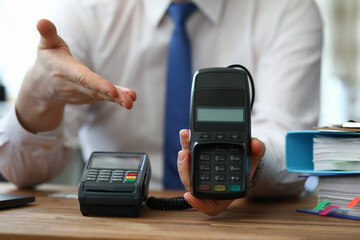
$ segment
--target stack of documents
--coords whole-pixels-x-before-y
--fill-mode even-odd
[[[293,172],[303,173],[302,176],[310,176],[317,177],[318,181],[318,187],[317,191],[318,197],[318,204],[314,208],[308,209],[297,209],[298,212],[309,213],[318,215],[352,219],[355,220],[360,220],[360,128],[355,129],[333,128],[322,127],[321,130],[312,130],[292,131],[287,134],[286,139],[286,149],[285,153],[286,159],[286,167],[288,171]]]
[[[360,171],[360,136],[347,137],[315,135],[313,139],[313,162],[315,171],[330,170],[356,171]]]
[[[353,202],[353,206],[348,205],[354,200],[360,200],[360,175],[349,175],[345,176],[343,175],[341,176],[324,176],[320,177],[319,181],[318,192],[318,203],[324,202],[328,202],[331,206],[337,206],[339,210],[343,211],[342,215],[348,215],[353,216],[360,217],[360,205]]]

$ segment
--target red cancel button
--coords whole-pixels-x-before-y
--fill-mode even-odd
[[[210,185],[206,184],[200,184],[199,186],[199,190],[202,191],[210,191]]]

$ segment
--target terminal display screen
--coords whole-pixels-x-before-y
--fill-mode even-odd
[[[196,110],[196,121],[199,122],[244,122],[244,108],[238,107],[240,108],[232,107],[197,107]]]
[[[92,158],[92,162],[91,163],[90,168],[95,169],[120,169],[135,170],[139,170],[141,166],[139,166],[141,162],[141,157],[139,156],[131,156],[109,155],[105,155],[101,154],[98,155],[94,154]]]

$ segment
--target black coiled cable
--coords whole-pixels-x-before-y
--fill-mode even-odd
[[[154,210],[182,210],[192,208],[192,207],[183,197],[167,198],[161,198],[149,197],[146,202],[147,207]]]

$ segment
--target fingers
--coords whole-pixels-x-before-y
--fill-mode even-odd
[[[190,171],[189,166],[190,168],[189,158],[189,154],[187,151],[181,150],[178,154],[178,159],[177,163],[178,171],[181,181],[184,186],[186,190],[186,191],[190,191]]]
[[[211,216],[213,216],[217,215],[226,209],[233,201],[234,200],[218,200],[200,199],[196,198],[189,192],[188,192],[184,194],[184,196],[185,200],[192,206],[202,212]]]
[[[179,132],[180,141],[182,148],[182,149],[178,154],[178,158],[177,165],[180,178],[186,190],[186,191],[190,191],[190,172],[189,151],[189,130],[183,129]]]
[[[135,91],[131,89],[123,87],[117,86],[115,86],[117,89],[119,93],[119,90],[126,93],[126,94],[130,96],[133,102],[135,102],[137,98],[137,95]]]
[[[64,64],[59,67],[59,72],[66,74],[65,78],[69,79],[79,85],[77,89],[87,95],[97,100],[103,100],[115,102],[127,109],[131,109],[133,106],[133,102],[137,99],[136,93],[134,90],[127,88],[116,86],[111,83],[92,71],[84,65],[71,57],[69,60],[64,62]]]
[[[265,144],[263,142],[256,138],[252,138],[251,141],[251,166],[250,173],[250,177],[251,179],[256,169],[264,155],[266,150]]]
[[[127,109],[131,109],[133,107],[133,103],[134,101],[132,97],[127,93],[123,91],[119,92],[118,95],[120,97],[117,102],[122,106]],[[134,90],[133,92],[135,93]],[[136,94],[135,95],[136,97]]]
[[[87,67],[80,62],[76,60],[70,56],[67,60],[66,58],[59,67],[59,75],[64,74],[66,78],[77,83],[83,87],[102,93],[112,98],[118,98],[118,92],[115,86],[111,83],[92,71]]]
[[[251,150],[252,156],[260,157],[261,159],[264,155],[266,150],[265,144],[263,142],[256,138],[252,138],[251,141]]]
[[[182,148],[182,150],[189,151],[189,130],[185,129],[182,129],[179,134],[180,136],[180,141]]]

